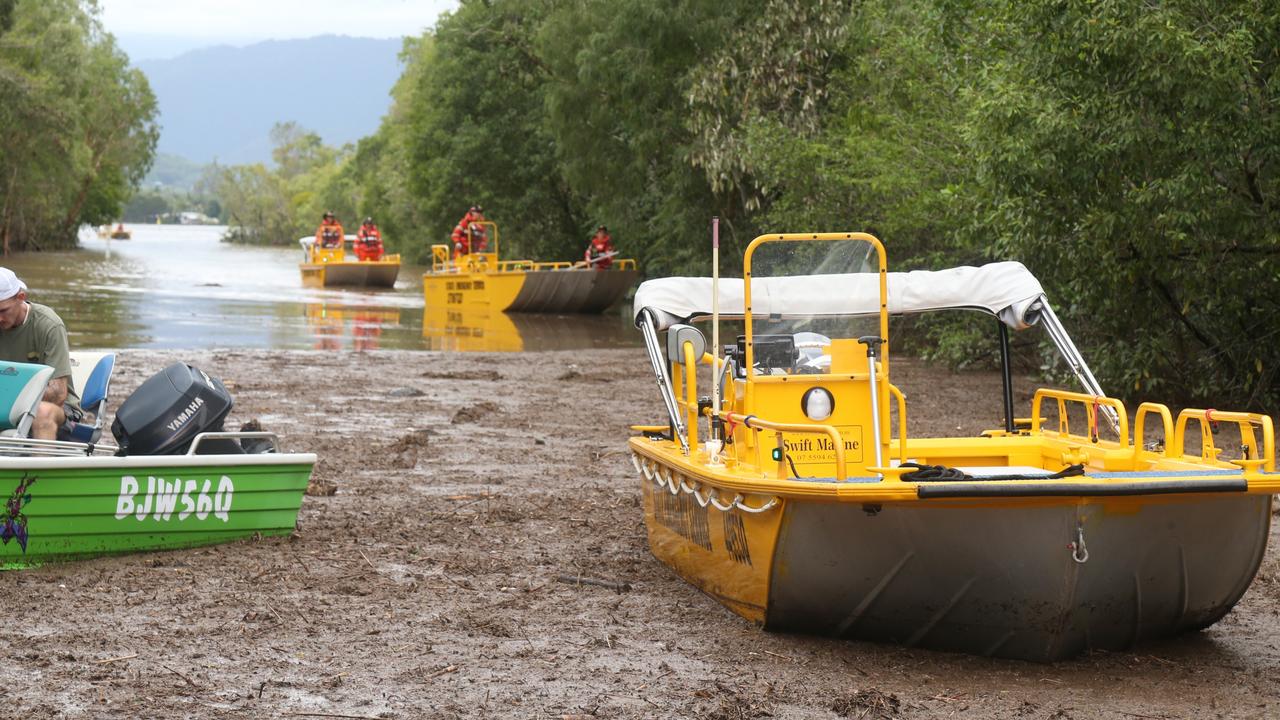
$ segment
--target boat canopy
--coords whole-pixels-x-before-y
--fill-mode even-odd
[[[1021,262],[1005,261],[976,267],[964,266],[936,271],[887,272],[889,314],[911,314],[950,309],[974,309],[996,315],[1012,329],[1023,329],[1037,323],[1045,306],[1041,284]],[[876,272],[862,273],[765,277],[754,277],[752,289],[753,315],[783,317],[873,315],[879,311],[879,284]],[[637,325],[643,311],[649,310],[659,330],[684,322],[712,316],[712,278],[672,277],[645,281],[637,290],[633,304]],[[720,315],[728,319],[744,316],[744,282],[741,278],[721,279],[719,283]]]

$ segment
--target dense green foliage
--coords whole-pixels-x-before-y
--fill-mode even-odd
[[[760,231],[868,229],[884,239],[895,269],[1014,259],[1032,268],[1108,390],[1121,394],[1280,411],[1280,365],[1265,350],[1280,332],[1276,161],[1280,152],[1276,69],[1280,61],[1280,5],[1239,0],[1123,2],[1107,0],[486,0],[465,0],[432,31],[405,43],[404,71],[381,129],[352,150],[315,154],[295,137],[274,171],[261,169],[244,177],[262,226],[311,231],[322,207],[379,218],[394,248],[422,258],[473,202],[501,225],[505,256],[575,258],[594,224],[609,224],[620,247],[650,275],[708,272],[708,220],[717,214],[725,227],[724,271],[732,272],[739,250]],[[956,325],[930,323],[933,355],[961,362],[991,353],[992,320]]]
[[[1133,4],[1084,2],[1011,4],[993,16],[1012,41],[1008,52],[989,63],[973,91],[973,110],[966,127],[977,174],[973,238],[986,238],[988,256],[1022,259],[1037,271],[1088,347],[1103,347],[1091,357],[1112,388],[1221,401],[1224,396],[1249,406],[1280,410],[1280,363],[1270,351],[1270,340],[1280,335],[1280,303],[1276,283],[1280,267],[1280,181],[1276,164],[1280,157],[1280,10],[1274,2],[1170,2]]]
[[[0,244],[5,252],[15,249],[43,249],[74,246],[81,224],[105,224],[118,218],[124,203],[149,168],[158,134],[155,100],[143,74],[132,68],[109,34],[103,32],[93,0],[19,0],[0,3],[0,158]]]

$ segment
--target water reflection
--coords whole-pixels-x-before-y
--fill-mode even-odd
[[[334,350],[349,349],[359,351],[379,349],[383,331],[393,331],[399,326],[401,310],[393,308],[331,306],[323,303],[313,303],[306,306],[306,317],[314,339],[313,347],[317,349]]]
[[[639,344],[639,334],[629,322],[629,313],[597,315],[567,314],[561,315],[490,312],[485,310],[446,310],[427,307],[422,314],[422,336],[430,350],[473,352],[480,351],[509,352],[618,347],[631,347]]]
[[[52,306],[66,322],[74,349],[162,348],[403,349],[490,349],[483,344],[505,337],[491,349],[506,350],[635,345],[639,336],[620,315],[570,318],[570,322],[524,318],[503,324],[505,316],[477,324],[438,320],[427,331],[423,323],[422,267],[404,266],[395,287],[383,290],[303,288],[298,268],[299,254],[295,247],[251,247],[218,242],[225,228],[216,226],[129,225],[131,240],[100,238],[92,227],[81,233],[82,250],[19,254],[2,261],[28,283],[32,300]]]

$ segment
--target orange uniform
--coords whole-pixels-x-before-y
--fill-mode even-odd
[[[384,248],[380,232],[374,223],[364,223],[357,234],[356,242],[354,248],[359,261],[376,261],[381,259],[384,253]]]
[[[487,234],[482,224],[484,220],[483,211],[476,207],[472,207],[463,217],[454,228],[451,237],[453,244],[455,258],[474,252],[481,253],[487,251]]]
[[[342,226],[336,219],[331,216],[327,216],[317,230],[315,243],[316,247],[327,248],[341,248],[343,243],[344,233]]]
[[[589,245],[584,254],[584,261],[591,267],[598,269],[606,269],[611,266],[614,249],[611,237],[605,227],[601,226],[590,240]]]

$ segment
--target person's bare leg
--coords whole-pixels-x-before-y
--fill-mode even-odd
[[[31,436],[38,439],[55,440],[57,434],[57,430],[66,420],[65,412],[63,407],[49,402],[41,401],[37,410],[37,414],[32,426]]]

